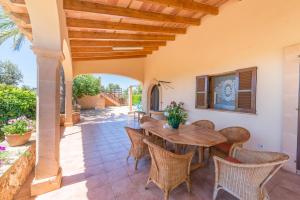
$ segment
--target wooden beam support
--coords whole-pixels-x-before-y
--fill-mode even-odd
[[[104,52],[127,52],[138,51],[136,50],[121,50],[119,51],[115,50],[114,51],[112,47],[74,47],[71,49],[72,53],[87,53]],[[143,51],[153,51],[158,50],[158,47],[143,47]]]
[[[200,19],[190,18],[172,15],[163,14],[159,13],[144,11],[128,8],[119,7],[115,6],[111,6],[98,3],[89,2],[77,0],[64,0],[64,9],[69,10],[93,13],[109,15],[117,16],[122,17],[128,17],[141,19],[145,20],[158,21],[165,22],[180,23],[194,25],[200,25]]]
[[[117,33],[91,32],[73,31],[69,31],[69,39],[121,39],[140,40],[175,40],[175,36],[173,35],[160,35],[140,34],[131,34]]]
[[[73,61],[86,61],[99,60],[103,60],[118,59],[122,59],[137,58],[144,58],[147,56],[145,55],[136,55],[132,56],[113,56],[99,57],[95,57],[79,58],[73,58]]]
[[[182,34],[186,33],[186,29],[184,28],[177,28],[165,27],[157,26],[145,25],[137,24],[125,23],[117,22],[101,21],[93,20],[81,19],[67,18],[67,26],[70,27],[82,28],[99,29],[120,30],[134,31],[143,32],[150,32],[165,33]]]
[[[145,55],[153,53],[150,51],[133,51],[131,52],[108,52],[94,53],[96,52],[92,53],[72,53],[72,57],[74,58],[77,57],[75,58],[86,57],[95,57],[112,56],[126,56],[141,55]]]
[[[11,12],[10,15],[10,16],[16,20],[16,21],[21,22],[22,25],[25,25],[30,26],[30,19],[28,14],[26,13],[15,13]]]
[[[191,10],[200,12],[204,12],[208,14],[216,15],[220,12],[219,11],[218,7],[212,6],[204,3],[196,2],[193,0],[139,0],[139,1],[155,3],[168,6],[171,7],[175,7],[181,9]]]
[[[138,47],[142,46],[146,47],[157,46],[166,46],[166,42],[164,41],[127,41],[121,40],[123,41],[111,40],[100,41],[86,40],[71,40],[70,43],[71,47],[94,47],[101,46],[120,47]]]
[[[8,0],[12,3],[17,4],[25,4],[25,0]]]

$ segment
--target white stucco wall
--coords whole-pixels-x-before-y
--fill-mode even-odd
[[[124,76],[132,78],[142,82],[144,81],[144,64],[145,58],[132,58],[130,59],[123,59],[107,60],[77,61],[73,62],[73,75],[74,77],[80,74],[99,73],[108,74],[112,74]]]
[[[189,112],[189,120],[206,119],[212,120],[218,129],[230,126],[243,126],[251,131],[251,141],[245,146],[251,148],[277,151],[281,151],[282,123],[282,82],[283,48],[300,42],[300,28],[299,24],[300,16],[300,0],[285,0],[246,0],[244,1],[234,1],[222,7],[218,16],[207,17],[199,27],[191,27],[185,35],[178,36],[174,42],[170,42],[152,55],[147,57],[145,64],[144,83],[144,88],[148,88],[154,78],[162,80],[171,81],[174,89],[163,89],[162,99],[164,108],[172,100],[183,101]],[[195,76],[200,75],[216,74],[253,66],[258,66],[257,95],[257,115],[249,114],[219,111],[195,109]],[[145,90],[143,96],[144,107],[146,108],[147,90]]]

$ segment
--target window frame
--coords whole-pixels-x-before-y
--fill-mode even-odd
[[[207,80],[206,101],[206,106],[198,106],[197,103],[197,86],[196,84],[195,103],[195,108],[198,109],[203,109],[219,111],[232,112],[245,113],[256,114],[256,108],[257,86],[257,67],[248,67],[250,68],[245,68],[239,69],[232,71],[216,74],[197,76],[196,75],[196,81],[198,80],[197,79],[203,77],[207,77],[208,82]],[[238,87],[237,87],[235,103],[235,110],[230,110],[219,108],[215,108],[214,105],[214,89],[213,87],[214,83],[214,79],[217,77],[226,76],[229,75],[235,75],[237,80]],[[239,74],[242,72],[248,72],[246,71],[250,71],[252,72],[251,77],[251,88],[246,90],[239,90],[240,80]],[[250,109],[240,108],[238,107],[239,97],[239,93],[241,93],[242,92],[250,92],[251,94],[251,107]]]

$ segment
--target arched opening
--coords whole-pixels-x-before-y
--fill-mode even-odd
[[[155,111],[155,112],[163,110],[162,109],[162,88],[155,84],[151,84],[148,88],[147,95],[147,112]]]
[[[159,87],[156,85],[154,85],[151,90],[150,99],[150,110],[157,111],[161,110],[160,109],[159,106],[160,108],[160,100]]]
[[[79,83],[77,79],[76,83],[78,83],[74,85],[74,81],[78,78],[84,76],[92,76],[92,78],[98,80],[98,84],[93,84],[94,88],[97,85],[98,86],[97,93],[93,94],[88,94],[89,92],[85,93],[76,99],[78,104],[83,110],[94,109],[103,109],[109,107],[121,107],[128,106],[130,113],[132,106],[135,111],[141,105],[142,89],[142,84],[140,81],[127,76],[117,75],[119,74],[99,73],[88,73],[84,74],[76,75],[73,82],[73,88],[79,85],[84,85]],[[95,88],[91,90],[97,90]],[[86,80],[84,83],[87,84]]]

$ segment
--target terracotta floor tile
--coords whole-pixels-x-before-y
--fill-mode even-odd
[[[127,163],[126,159],[130,146],[130,141],[123,127],[134,123],[131,117],[128,118],[127,114],[128,110],[121,108],[109,108],[108,110],[100,111],[82,111],[82,123],[70,128],[66,128],[60,144],[61,150],[61,164],[63,176],[62,185],[60,189],[44,194],[34,198],[30,197],[30,185],[33,178],[33,173],[28,179],[19,192],[15,199],[20,200],[42,199],[43,200],[159,200],[163,199],[163,192],[155,185],[151,183],[146,191],[145,184],[147,180],[151,162],[149,158],[144,158],[139,161],[138,170],[134,170],[134,159],[130,158]],[[208,200],[212,199],[214,179],[214,168],[213,163],[211,160],[207,167],[191,173],[192,190],[189,194],[184,183],[170,193],[170,200]],[[293,200],[300,199],[300,177],[284,171],[280,171],[271,180],[267,185],[272,200]],[[235,200],[236,198],[223,191],[220,191],[217,200]]]

